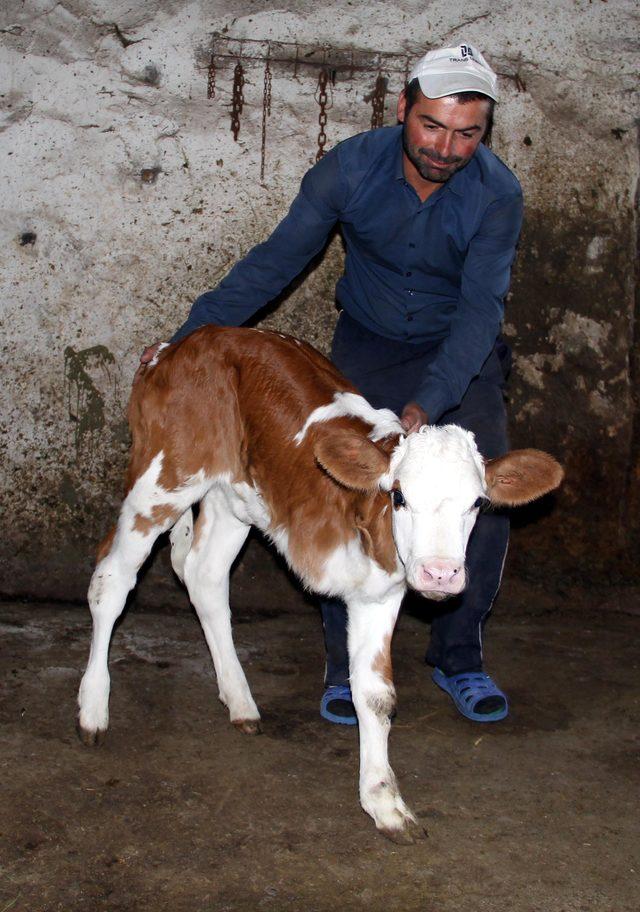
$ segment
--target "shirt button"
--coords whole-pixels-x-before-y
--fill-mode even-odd
[[[408,322],[412,322],[413,320],[413,316],[409,315],[407,315],[407,320]]]
[[[411,248],[415,248],[416,247],[415,243],[411,243],[411,241],[408,246]]]
[[[408,277],[410,277],[412,274],[412,272],[410,271],[408,271],[404,274]]]

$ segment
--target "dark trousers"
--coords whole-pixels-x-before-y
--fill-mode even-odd
[[[428,663],[441,669],[446,675],[482,670],[482,628],[499,588],[509,535],[509,518],[499,512],[479,513],[469,541],[466,558],[469,584],[463,593],[438,607],[439,612],[432,622],[430,643],[427,654]],[[375,408],[387,407],[400,414],[405,404],[413,399],[418,379],[438,349],[432,345],[417,345],[390,340],[369,331],[342,312],[338,321],[332,347],[332,361]],[[437,424],[455,424],[474,433],[481,454],[490,459],[508,451],[507,422],[503,391],[510,364],[509,348],[499,339],[478,376],[472,381],[459,406],[442,415]],[[346,625],[346,607],[340,599],[321,599],[321,606],[327,654],[325,684],[347,684],[349,677]]]

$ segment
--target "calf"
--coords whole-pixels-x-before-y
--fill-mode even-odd
[[[136,379],[128,411],[133,441],[124,500],[116,526],[102,543],[89,591],[93,630],[89,662],[79,690],[79,732],[85,744],[99,743],[108,726],[109,677],[107,655],[112,628],[158,535],[171,529],[172,561],[200,618],[215,667],[221,701],[228,707],[232,723],[245,733],[258,732],[260,715],[233,646],[228,597],[230,568],[253,524],[268,536],[309,589],[346,600],[351,690],[360,725],[360,802],[382,832],[396,841],[409,842],[423,832],[401,797],[388,759],[387,742],[395,700],[389,643],[407,584],[431,600],[459,593],[465,587],[465,548],[481,504],[488,500],[497,505],[520,505],[542,495],[559,485],[563,470],[548,454],[524,449],[484,463],[470,433],[455,426],[425,426],[407,438],[393,412],[373,409],[324,357],[304,342],[269,331],[206,326],[164,351]],[[190,507],[201,504],[194,526]]]

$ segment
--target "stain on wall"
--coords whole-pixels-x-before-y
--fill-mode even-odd
[[[526,570],[528,552],[536,556],[535,564],[578,581],[586,577],[619,582],[635,573],[630,546],[630,530],[624,507],[628,494],[628,471],[635,414],[630,368],[633,285],[633,263],[627,243],[634,227],[629,212],[611,213],[607,221],[595,211],[576,220],[565,218],[550,225],[548,211],[528,212],[509,304],[509,329],[515,349],[515,367],[510,391],[513,442],[521,444],[542,438],[564,460],[568,474],[553,514],[522,529],[523,546],[517,561]],[[618,243],[600,244],[595,262],[593,238],[619,237]]]
[[[104,345],[99,345],[76,352],[72,345],[66,347],[64,353],[64,377],[67,394],[69,420],[75,424],[75,444],[78,454],[82,447],[95,447],[97,434],[105,429],[105,404],[104,397],[99,388],[100,380],[94,380],[93,373],[100,373],[102,381],[114,386],[114,394],[118,394],[116,388],[115,357]]]

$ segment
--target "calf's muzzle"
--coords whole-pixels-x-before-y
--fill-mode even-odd
[[[412,585],[419,593],[428,598],[440,599],[459,594],[466,586],[466,575],[463,561],[438,558],[429,558],[417,564],[415,574],[415,581],[410,581]]]

